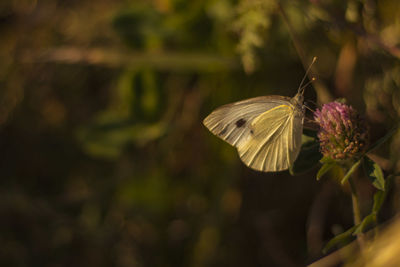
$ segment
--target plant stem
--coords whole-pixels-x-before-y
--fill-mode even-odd
[[[353,180],[353,177],[350,177],[349,180],[348,179],[351,188],[352,196],[353,213],[354,219],[354,225],[359,225],[361,222],[361,214],[358,199],[358,197],[355,184]],[[362,233],[358,233],[357,236],[357,240],[361,251],[364,250],[365,245],[364,234]]]

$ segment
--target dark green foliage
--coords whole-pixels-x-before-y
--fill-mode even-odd
[[[367,176],[371,181],[371,182],[376,188],[380,190],[385,191],[385,181],[383,173],[379,165],[366,156],[364,157],[363,158],[363,164],[364,170]]]
[[[317,165],[322,157],[322,156],[319,150],[319,143],[315,136],[315,132],[305,130],[303,136],[302,147],[298,157],[294,163],[289,170],[291,175],[297,175],[309,171]]]

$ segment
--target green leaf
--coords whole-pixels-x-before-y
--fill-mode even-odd
[[[360,233],[365,232],[366,229],[370,226],[376,223],[376,218],[377,214],[373,212],[364,218],[362,222],[358,225],[357,226],[352,235],[354,235],[354,236]]]
[[[317,181],[330,170],[336,165],[335,161],[331,160],[330,161],[324,160],[326,158],[322,158],[320,162],[324,163],[323,164],[321,168],[319,170],[316,177]]]
[[[303,173],[309,170],[318,164],[318,163],[322,157],[322,156],[319,150],[319,144],[317,140],[309,136],[303,135],[303,142],[299,155],[294,163],[290,168],[289,170],[291,175],[295,175]]]
[[[399,176],[399,174],[392,174],[388,176],[385,181],[385,191],[378,190],[374,195],[374,202],[373,206],[372,211],[373,212],[377,214],[380,210],[385,200],[388,193],[388,189],[390,188],[390,184],[392,183],[392,179],[396,176]]]
[[[377,216],[382,206],[387,195],[387,189],[386,191],[378,190],[374,195],[374,201],[371,214],[370,214],[364,218],[362,222],[358,225],[353,234],[354,235],[365,231],[370,225],[375,224],[376,224],[377,220]],[[393,175],[389,175],[386,181],[385,180],[386,185],[385,187],[387,188],[389,183],[394,176]]]
[[[386,197],[386,191],[384,191],[378,190],[374,195],[374,201],[373,205],[372,212],[377,214],[379,211]]]
[[[346,98],[338,98],[334,100],[336,101],[334,102],[345,104],[347,104],[347,102]]]
[[[367,176],[371,181],[374,186],[378,189],[384,191],[385,189],[385,181],[383,173],[379,165],[368,157],[364,157],[363,164],[364,170]]]
[[[334,247],[340,244],[345,244],[349,242],[354,239],[354,236],[352,235],[357,226],[354,226],[352,227],[346,231],[336,236],[329,241],[325,246],[322,251],[325,254],[329,251]]]
[[[335,163],[336,161],[328,157],[324,157],[319,161],[322,163]]]
[[[386,134],[386,135],[381,138],[370,147],[365,153],[368,153],[374,150],[379,147],[379,146],[385,142],[395,133],[396,133],[399,128],[399,125],[398,125],[394,127]]]
[[[361,160],[360,160],[353,164],[353,165],[345,175],[342,179],[341,184],[344,184],[351,176],[357,169],[359,166],[361,162]]]

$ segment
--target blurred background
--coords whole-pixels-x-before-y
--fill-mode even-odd
[[[372,143],[381,137],[400,120],[400,2],[396,0],[352,0],[348,1],[318,0],[305,1],[235,0],[122,0],[110,1],[4,0],[0,5],[0,266],[303,266],[321,257],[321,247],[334,235],[352,226],[351,199],[347,190],[331,179],[315,180],[317,167],[301,175],[291,177],[288,172],[274,173],[259,173],[245,167],[240,161],[235,149],[211,134],[202,124],[202,120],[217,106],[251,97],[274,94],[293,96],[313,56],[319,56],[312,73],[319,80],[306,90],[306,99],[311,107],[341,97],[367,117]],[[400,137],[398,133],[375,152],[375,158],[386,172],[399,171]],[[389,219],[399,211],[399,187],[396,179],[380,216],[381,222]],[[361,179],[364,214],[370,211],[373,189],[367,181]]]

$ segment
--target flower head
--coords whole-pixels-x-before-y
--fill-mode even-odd
[[[314,114],[315,121],[319,124],[320,128],[318,135],[321,151],[324,156],[337,160],[344,160],[353,158],[358,156],[365,151],[368,139],[368,132],[366,122],[351,106],[337,102],[333,102],[323,105],[322,110],[317,110]]]

